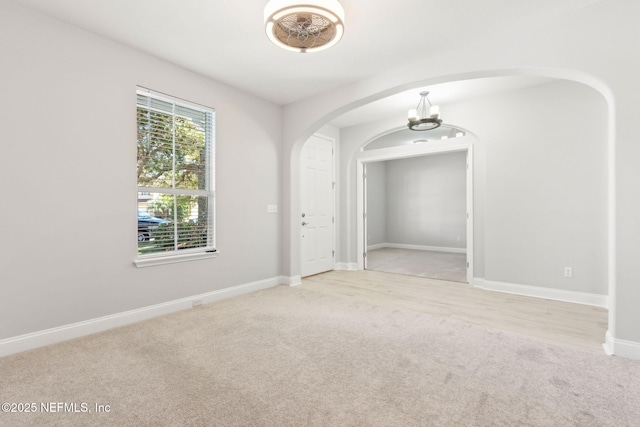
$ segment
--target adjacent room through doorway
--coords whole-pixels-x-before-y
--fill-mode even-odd
[[[467,151],[456,151],[408,158],[373,162],[366,164],[366,209],[367,269],[386,272],[467,283],[467,193]]]

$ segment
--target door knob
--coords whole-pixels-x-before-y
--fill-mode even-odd
[[[303,212],[301,216],[304,218],[306,216],[305,212],[304,214]]]
[[[304,221],[302,222],[302,226],[304,226],[308,225],[308,223]]]

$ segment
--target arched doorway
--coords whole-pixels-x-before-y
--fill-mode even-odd
[[[604,134],[601,144],[604,169],[602,181],[607,189],[603,195],[604,202],[598,202],[598,206],[603,206],[606,211],[605,226],[605,241],[602,245],[606,253],[598,259],[606,259],[605,277],[602,282],[608,282],[608,290],[599,296],[594,293],[597,298],[597,304],[605,303],[609,307],[609,333],[615,325],[611,322],[615,317],[615,302],[613,298],[615,294],[615,238],[615,215],[614,194],[611,193],[613,176],[615,176],[615,163],[612,157],[614,142],[610,129],[610,125],[614,112],[605,110],[600,112],[599,117],[609,117],[609,122],[603,121]],[[355,206],[346,206],[343,210],[354,218],[353,222],[344,221],[343,230],[339,231],[342,239],[347,241],[340,250],[342,263],[351,268],[357,268],[357,256],[361,252],[355,248],[360,239],[356,237],[357,227],[354,214]],[[543,74],[553,77],[571,77],[570,81],[588,83],[587,87],[599,87],[597,82],[587,76],[576,75],[575,73],[553,71]],[[355,166],[348,166],[346,174],[341,172],[340,179],[355,180],[357,173]],[[606,88],[601,88],[592,92],[598,96],[603,96],[606,104],[611,105],[611,98]],[[348,188],[340,190],[355,201],[355,181],[353,185],[354,191]],[[374,126],[371,130],[371,135],[380,134],[382,130]],[[485,284],[490,287],[497,284],[487,280]],[[344,217],[345,212],[340,212],[340,216]],[[353,161],[356,162],[354,154]],[[495,177],[490,178],[495,181]]]
[[[473,187],[473,144],[475,136],[459,128],[445,124],[440,132],[418,134],[404,129],[396,130],[368,142],[356,156],[357,201],[356,222],[358,249],[357,269],[368,269],[469,283],[473,277],[474,218]],[[384,183],[390,188],[378,191],[371,186],[375,166],[388,164],[393,179]],[[384,224],[380,224],[380,216],[370,208],[375,208],[372,197],[379,199],[382,194],[389,217],[384,214]],[[373,229],[384,231],[384,243]],[[389,263],[394,257],[398,259]],[[444,179],[448,182],[437,182]]]

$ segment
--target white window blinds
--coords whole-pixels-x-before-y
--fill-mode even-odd
[[[214,110],[192,104],[144,89],[137,89],[137,129],[138,251],[139,257],[153,257],[194,252],[215,251],[214,220],[215,195],[214,190],[214,145],[215,115]]]

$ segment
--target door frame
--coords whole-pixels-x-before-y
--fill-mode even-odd
[[[335,138],[319,133],[314,133],[305,142],[302,148],[313,136],[327,141],[331,143],[332,153],[331,159],[332,175],[332,195],[331,199],[332,203],[332,218],[333,218],[331,226],[332,238],[332,270],[335,270],[336,264],[336,250],[337,244],[336,221],[336,161]],[[302,265],[303,261],[302,250],[303,245],[302,238],[302,233],[301,218],[298,216],[298,234],[300,249],[300,270],[301,274],[300,278],[302,278]],[[299,162],[301,173],[303,173],[302,162],[302,150],[301,148]],[[300,197],[299,213],[302,212],[302,197]],[[305,191],[301,184],[300,192]]]
[[[467,283],[473,285],[474,258],[473,250],[474,234],[473,230],[474,208],[473,198],[474,194],[473,188],[473,162],[474,164],[472,136],[463,136],[458,138],[435,142],[420,143],[412,145],[406,145],[376,150],[364,151],[358,153],[356,160],[356,224],[357,270],[365,270],[366,237],[365,198],[365,164],[373,162],[400,159],[460,151],[466,151],[467,155],[466,182],[466,195],[467,217],[466,227],[467,275]]]

